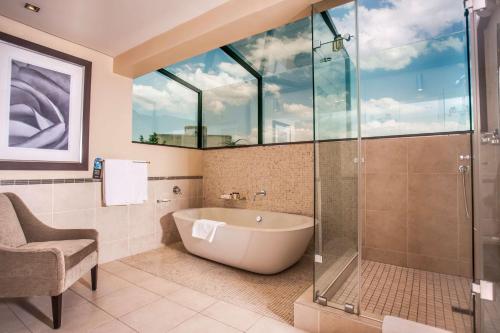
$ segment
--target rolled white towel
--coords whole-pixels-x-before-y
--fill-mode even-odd
[[[215,236],[218,227],[223,226],[227,223],[223,222],[205,219],[198,219],[193,223],[192,232],[192,237],[206,240],[211,243]]]

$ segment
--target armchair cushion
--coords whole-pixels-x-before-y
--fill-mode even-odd
[[[13,247],[17,247],[26,244],[27,242],[26,238],[19,220],[17,216],[16,212],[11,202],[8,197],[4,194],[0,194],[0,244],[6,246]]]
[[[22,249],[28,249],[39,250],[55,248],[60,249],[62,252],[64,257],[65,269],[67,271],[82,261],[86,257],[93,252],[97,250],[97,242],[92,239],[75,239],[73,240],[47,241],[45,242],[33,242],[22,245],[17,248]]]

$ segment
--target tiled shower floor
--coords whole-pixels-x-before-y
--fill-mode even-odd
[[[453,311],[452,307],[468,310],[472,309],[470,289],[471,281],[466,278],[391,265],[366,260],[362,261],[362,286],[361,311],[370,316],[380,319],[386,315],[396,316],[456,332],[472,332],[473,316]],[[355,270],[329,301],[341,305],[348,303],[353,304],[357,302],[357,272]]]

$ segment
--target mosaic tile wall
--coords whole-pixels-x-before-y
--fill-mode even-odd
[[[357,252],[358,214],[358,183],[356,158],[357,154],[357,141],[330,141],[317,144],[316,165],[317,198],[316,207],[317,216],[321,216],[321,233],[316,232],[317,242],[322,242],[321,254],[324,262],[316,267],[317,276],[328,273],[323,279],[328,285],[335,276],[328,276],[335,271],[338,263],[343,269],[347,261]]]
[[[204,151],[203,161],[203,207],[226,207],[265,210],[292,213],[313,216],[313,148],[311,144],[293,144],[291,145],[282,145],[208,150]],[[248,200],[241,201],[220,200],[220,194],[238,192]],[[266,189],[267,197],[257,197],[253,202],[253,193]]]

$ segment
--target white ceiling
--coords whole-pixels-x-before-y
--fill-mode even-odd
[[[51,34],[111,56],[115,56],[159,34],[169,30],[222,4],[229,0],[70,0],[29,0],[25,1],[15,0],[0,0],[0,15],[4,16]],[[23,8],[26,1],[38,5],[41,9],[37,14]]]

